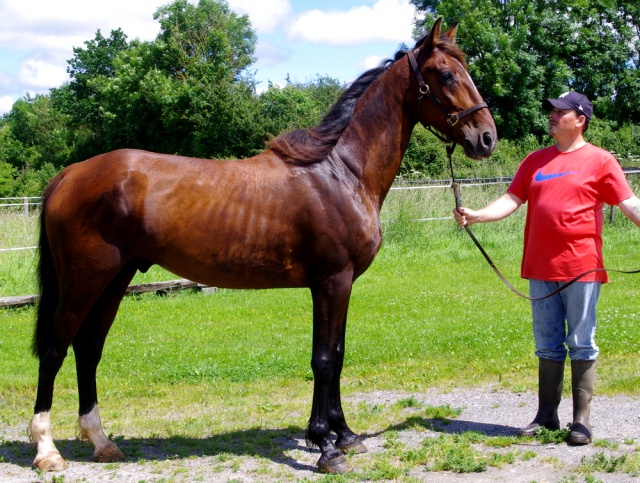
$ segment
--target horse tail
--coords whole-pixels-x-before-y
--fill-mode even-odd
[[[50,245],[46,230],[45,218],[46,208],[50,197],[59,183],[61,178],[57,175],[49,184],[43,194],[39,224],[40,228],[39,239],[39,256],[37,272],[39,289],[39,299],[32,348],[34,355],[38,357],[43,355],[46,350],[44,343],[46,335],[53,325],[59,297],[59,285]]]

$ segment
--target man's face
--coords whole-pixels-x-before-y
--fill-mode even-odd
[[[555,138],[559,135],[567,134],[571,134],[578,130],[582,129],[586,118],[582,115],[578,115],[576,111],[572,109],[562,109],[554,108],[549,115],[549,135]]]

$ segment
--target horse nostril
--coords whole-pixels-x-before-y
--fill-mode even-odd
[[[482,137],[483,142],[485,147],[489,147],[493,146],[493,138],[490,132],[485,132]]]

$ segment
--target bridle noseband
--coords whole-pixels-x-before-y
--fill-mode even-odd
[[[422,99],[426,96],[446,115],[448,125],[452,128],[457,124],[460,119],[477,111],[484,108],[488,108],[488,105],[484,102],[479,103],[469,108],[463,110],[457,113],[453,113],[438,99],[424,80],[412,50],[408,50],[407,54],[411,65],[419,85],[418,112],[420,113],[420,107]],[[455,142],[452,138],[450,132],[443,136],[429,126],[421,122],[422,124],[444,142],[452,146],[451,152],[455,146]]]

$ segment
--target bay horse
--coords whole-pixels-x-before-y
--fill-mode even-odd
[[[340,377],[343,366],[347,312],[353,282],[370,266],[381,245],[380,209],[399,168],[414,126],[419,122],[431,126],[464,147],[466,155],[476,160],[491,155],[498,140],[493,119],[468,73],[463,54],[455,43],[457,25],[442,34],[440,18],[423,40],[355,80],[316,127],[288,132],[270,141],[264,152],[248,159],[233,161],[198,159],[126,149],[106,153],[67,167],[52,179],[44,191],[40,222],[39,303],[32,350],[39,359],[38,387],[29,437],[38,445],[33,466],[43,471],[63,470],[67,465],[54,445],[50,420],[55,378],[71,344],[76,358],[80,434],[94,444],[94,460],[104,462],[122,461],[125,455],[103,432],[97,404],[96,371],[108,333],[127,287],[137,270],[145,271],[155,263],[182,277],[211,286],[241,289],[309,287],[313,304],[312,367],[314,378],[312,409],[305,437],[322,452],[317,464],[320,472],[341,473],[352,469],[342,454],[349,451],[366,452],[366,447],[346,423],[340,399]]]

